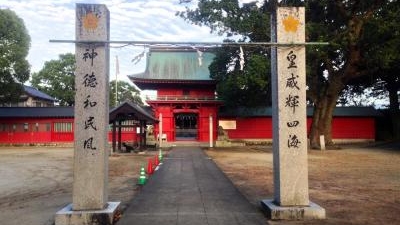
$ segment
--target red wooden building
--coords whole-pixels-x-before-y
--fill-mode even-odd
[[[219,113],[219,123],[227,132],[229,138],[234,140],[253,141],[272,141],[272,111],[270,107],[265,107],[263,108],[251,108],[228,109],[222,108]],[[347,142],[370,141],[374,141],[376,136],[375,118],[380,114],[372,107],[335,107],[332,123],[332,138],[337,142]],[[307,131],[309,135],[312,121],[313,108],[309,107],[307,110]]]
[[[213,140],[217,140],[217,127],[222,126],[227,132],[229,140],[258,141],[272,141],[272,123],[271,108],[263,108],[219,109],[223,102],[217,98],[215,92],[216,82],[210,78],[208,67],[215,56],[206,49],[180,48],[151,48],[147,56],[147,64],[145,72],[129,76],[133,83],[143,90],[156,90],[158,95],[147,98],[147,103],[153,108],[155,118],[159,118],[163,135],[170,142],[189,140],[204,142],[209,142],[210,121],[209,117],[212,116]],[[375,117],[379,114],[373,107],[337,107],[334,112],[332,131],[333,138],[338,141],[375,141]],[[312,119],[312,108],[308,108],[308,132],[309,132]],[[159,135],[160,126],[156,123],[155,134]]]
[[[147,63],[145,72],[128,76],[141,90],[155,90],[158,94],[148,97],[146,102],[150,105],[152,112],[145,112],[141,108],[129,103],[124,103],[110,111],[110,125],[109,141],[113,140],[113,149],[116,149],[116,127],[118,127],[118,148],[121,149],[121,142],[136,142],[145,143],[145,133],[144,128],[147,122],[154,124],[154,135],[164,137],[167,142],[195,141],[200,142],[209,142],[211,128],[213,141],[217,140],[218,127],[222,126],[231,140],[255,141],[272,141],[272,117],[270,108],[242,108],[228,109],[219,107],[224,103],[215,95],[216,82],[210,78],[208,67],[214,58],[214,54],[208,48],[163,48],[151,48],[147,56]],[[73,143],[73,120],[74,115],[72,107],[2,107],[0,111],[0,144],[26,144]],[[375,117],[379,115],[373,107],[337,107],[334,112],[332,123],[332,136],[335,141],[375,141]],[[312,107],[307,110],[309,130],[312,118]]]
[[[218,108],[222,103],[215,95],[216,82],[210,78],[208,67],[212,61],[215,55],[205,48],[198,49],[188,48],[151,48],[147,56],[147,65],[144,73],[137,74],[129,76],[133,83],[142,90],[157,90],[157,96],[149,96],[146,102],[151,106],[154,112],[154,116],[159,119],[159,124],[155,124],[155,135],[160,137],[160,127],[162,130],[162,135],[168,142],[183,141],[191,141],[208,142],[210,137],[210,127],[211,125],[213,141],[217,138],[217,116]]]
[[[53,143],[69,143],[73,142],[73,107],[5,107],[0,109],[0,143],[5,144],[30,144]]]
[[[74,116],[73,107],[0,107],[0,144],[73,144],[73,122]],[[212,112],[217,114],[217,122],[212,126],[222,125],[231,140],[251,142],[272,141],[272,124],[271,107],[253,109],[222,109]],[[336,107],[332,123],[332,135],[335,142],[345,142],[374,141],[376,136],[376,129],[375,118],[380,114],[372,107]],[[169,115],[169,119],[164,119],[163,123],[166,128],[165,134],[175,135],[175,140],[168,136],[166,141],[193,140],[207,142],[209,133],[207,127],[209,125],[208,114],[203,115],[203,120],[200,115],[210,112],[210,105],[205,103],[206,109],[192,109],[182,107],[182,111],[164,105],[168,103],[172,105],[185,104],[178,100],[164,100],[163,104],[159,104],[163,107],[159,112]],[[136,109],[127,102],[110,111],[110,123],[109,142],[113,140],[113,124],[118,123],[118,149],[121,149],[121,142],[134,143],[142,140],[137,131],[141,124],[138,122],[138,118],[131,120]],[[197,121],[192,121],[189,117],[180,119],[178,115],[192,114],[197,114]],[[308,133],[312,120],[312,108],[308,108]],[[166,126],[173,122],[181,125],[183,119],[183,127],[176,128]],[[196,126],[202,119],[203,124],[198,127],[205,129],[200,131]],[[142,121],[151,119],[151,113],[145,118],[139,118]],[[203,102],[195,99],[201,108]],[[193,126],[194,131],[187,127]],[[117,137],[114,133],[114,141]]]
[[[56,99],[44,93],[33,87],[24,85],[23,87],[24,91],[24,92],[20,97],[18,102],[12,103],[6,103],[0,104],[0,106],[5,107],[50,107],[54,106],[57,101]]]
[[[19,144],[63,144],[72,145],[74,140],[74,107],[0,107],[0,144],[12,145]],[[117,140],[119,145],[117,149],[121,149],[121,143],[125,142],[132,145],[132,143],[143,142],[143,137],[145,122],[149,120],[148,124],[156,121],[150,114],[144,111],[141,107],[128,103],[124,103],[110,111],[110,129],[108,137],[109,141],[113,143],[113,149],[116,149],[115,142]]]

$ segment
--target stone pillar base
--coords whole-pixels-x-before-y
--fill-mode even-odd
[[[261,200],[262,207],[267,215],[271,220],[298,220],[321,219],[325,219],[326,217],[325,209],[314,203],[311,201],[309,206],[299,206],[285,207],[276,205],[272,199]]]
[[[56,213],[55,220],[55,225],[112,225],[113,223],[114,216],[118,211],[120,202],[108,202],[107,208],[100,210],[96,210],[74,211],[72,209],[72,204],[68,205]]]

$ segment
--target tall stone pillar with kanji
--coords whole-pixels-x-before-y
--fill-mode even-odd
[[[110,149],[108,141],[109,107],[109,36],[110,38],[109,29],[109,11],[105,5],[93,4],[76,4],[76,40],[75,57],[76,61],[75,82],[74,133],[74,161],[73,170],[74,174],[73,183],[72,204],[57,213],[56,218],[56,225],[65,224],[103,224],[98,220],[104,220],[104,224],[112,224],[113,215],[120,202],[108,202],[108,157]]]
[[[271,219],[294,219],[294,220],[311,218],[320,219],[325,218],[325,210],[313,203],[309,201],[308,185],[307,138],[306,92],[305,31],[305,15],[304,8],[284,7],[280,7],[272,17],[271,24],[271,33],[272,41],[277,43],[276,47],[272,47],[271,52],[271,63],[273,134],[273,159],[274,181],[274,199],[262,201],[262,205],[269,212]]]

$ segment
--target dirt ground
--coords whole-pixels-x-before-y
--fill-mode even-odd
[[[38,147],[0,147],[0,225],[50,225],[54,223],[54,217],[56,212],[68,204],[72,202],[73,160],[73,148]],[[114,155],[109,158],[109,201],[121,201],[122,211],[126,208],[130,201],[138,190],[137,181],[139,174],[141,165],[146,165],[149,157],[155,154],[155,151],[150,151],[143,155],[134,154],[134,153]]]
[[[400,224],[400,150],[386,150],[378,148],[371,148],[347,146],[340,150],[329,150],[324,152],[314,151],[309,151],[309,175],[310,199],[325,208],[327,213],[327,219],[322,221],[305,221],[285,222],[267,221],[271,224]],[[0,225],[50,225],[54,223],[54,216],[56,212],[72,201],[72,166],[73,148],[35,147],[0,147]],[[272,171],[272,151],[270,146],[253,146],[247,147],[223,149],[219,148],[205,151],[227,175],[244,195],[249,199],[251,203],[258,207],[261,199],[272,198],[273,194]],[[122,209],[126,208],[130,201],[139,190],[136,184],[139,171],[141,165],[146,165],[148,157],[154,155],[156,151],[149,151],[145,155],[129,154],[121,154],[110,157],[109,190],[109,201],[122,201]]]
[[[387,224],[400,224],[400,150],[386,150],[374,147],[344,146],[341,150],[309,151],[309,188],[310,200],[325,208],[327,216],[327,220],[299,221],[290,222],[286,221],[268,221],[269,224],[312,224],[316,225],[329,224]],[[273,199],[272,151],[272,147],[247,147],[245,148],[215,149],[207,151],[208,155],[213,159],[238,188],[257,208],[261,199]]]

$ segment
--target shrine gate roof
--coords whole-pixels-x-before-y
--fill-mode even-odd
[[[208,68],[215,56],[215,55],[210,48],[197,48],[179,47],[169,48],[164,47],[160,48],[151,48],[147,54],[147,62],[145,72],[137,74],[129,75],[129,78],[134,82],[137,80],[171,80],[181,80],[204,81],[208,81],[212,80]]]
[[[140,106],[131,102],[129,102],[125,101],[116,107],[111,110],[110,111],[109,116],[109,120],[110,122],[115,121],[119,119],[127,120],[131,119],[138,120],[146,121],[150,123],[154,123],[158,121],[157,119],[153,117],[150,113]]]

